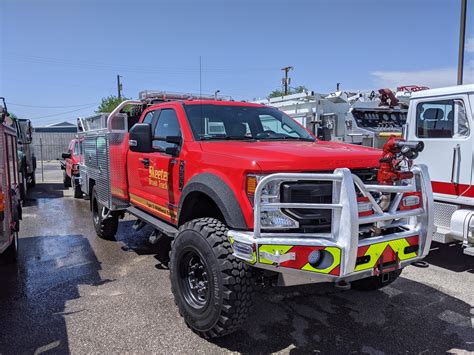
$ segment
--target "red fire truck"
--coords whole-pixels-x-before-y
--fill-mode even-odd
[[[72,187],[74,192],[74,198],[81,198],[83,195],[81,189],[80,183],[79,164],[82,159],[82,142],[79,138],[75,138],[70,141],[67,152],[62,154],[63,161],[61,161],[61,168],[63,171],[63,179],[64,187],[67,188]]]
[[[428,255],[433,230],[432,191],[426,167],[411,163],[423,146],[393,138],[386,144],[384,151],[353,145],[319,141],[297,122],[277,109],[258,104],[221,100],[192,95],[145,91],[140,93],[140,99],[122,102],[110,115],[101,118],[102,124],[89,124],[87,118],[80,121],[83,131],[84,165],[80,167],[82,189],[90,198],[94,226],[99,237],[114,238],[120,218],[127,212],[138,218],[136,228],[146,223],[155,227],[154,237],[170,239],[170,278],[175,301],[186,323],[199,335],[208,338],[225,335],[237,329],[244,321],[250,306],[254,281],[284,285],[325,282],[363,290],[375,290],[394,281],[404,267]],[[137,115],[120,113],[123,108],[130,105],[139,110]]]
[[[18,248],[18,238],[19,224],[21,217],[21,208],[19,184],[20,182],[18,171],[17,142],[15,123],[9,116],[4,98],[0,98],[4,104],[0,108],[0,258],[8,262],[15,262],[17,258]]]

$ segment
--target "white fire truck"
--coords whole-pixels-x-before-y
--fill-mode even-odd
[[[474,85],[462,85],[458,86],[421,91],[412,95],[405,132],[405,138],[414,141],[424,141],[425,149],[419,155],[417,162],[427,165],[430,171],[435,202],[434,207],[436,231],[433,240],[443,243],[448,243],[454,241],[463,241],[464,253],[474,257],[474,173],[473,169],[474,153]]]
[[[0,98],[3,102],[3,106],[0,106],[0,258],[4,260],[8,263],[16,262],[18,249],[18,240],[19,222],[21,218],[21,207],[19,185],[18,161],[17,156],[17,138],[15,126],[15,122],[9,118],[4,98]]]
[[[398,87],[392,90],[386,88],[375,91],[359,92],[337,91],[328,95],[311,91],[256,101],[255,102],[275,107],[294,118],[301,124],[317,135],[319,139],[327,141],[336,141],[381,148],[391,136],[401,136],[403,126],[406,122],[409,100],[411,93],[428,89],[425,87],[412,85]]]

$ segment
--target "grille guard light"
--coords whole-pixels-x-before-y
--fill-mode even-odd
[[[374,214],[374,213],[371,202],[370,202],[369,198],[364,196],[365,197],[359,197],[357,198],[358,212],[359,217],[369,216],[370,215]]]
[[[420,192],[409,192],[411,193],[406,193],[404,194],[400,203],[400,208],[399,208],[401,211],[408,210],[416,209],[421,207],[422,203],[422,196]]]

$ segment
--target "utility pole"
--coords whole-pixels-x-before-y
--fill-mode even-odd
[[[117,84],[118,96],[119,100],[122,96],[122,92],[123,88],[121,81],[120,80],[120,78],[123,76],[117,75]]]
[[[463,80],[463,74],[464,58],[465,36],[466,15],[467,11],[467,0],[461,0],[461,6],[460,29],[459,46],[458,65],[458,69],[457,84],[462,86]]]
[[[291,66],[288,66],[283,68],[280,70],[284,71],[284,78],[282,79],[282,83],[283,87],[284,95],[288,95],[289,90],[289,87],[291,80],[289,77],[289,71],[295,69]]]

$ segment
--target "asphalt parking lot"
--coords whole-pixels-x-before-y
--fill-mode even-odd
[[[54,163],[47,165],[49,182],[41,183],[41,176],[24,209],[20,237],[20,259],[17,266],[0,265],[0,353],[79,353],[100,352],[211,353],[234,352],[257,353],[277,352],[368,353],[432,353],[474,351],[474,258],[463,255],[459,245],[433,245],[428,268],[407,267],[396,282],[380,291],[369,293],[336,289],[330,285],[310,285],[287,288],[267,288],[255,295],[253,311],[243,329],[236,333],[217,340],[208,341],[200,338],[188,329],[179,315],[170,290],[169,273],[166,266],[160,262],[160,247],[148,244],[150,229],[134,232],[131,220],[121,221],[117,241],[100,240],[95,236],[87,201],[72,198],[72,189],[64,190],[55,169],[60,167]]]

